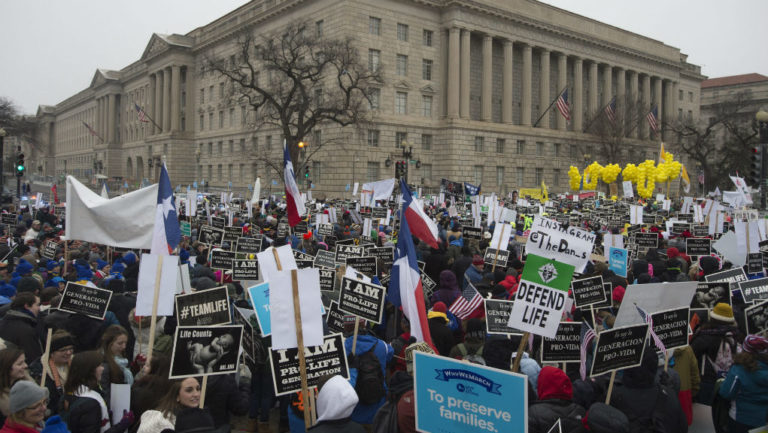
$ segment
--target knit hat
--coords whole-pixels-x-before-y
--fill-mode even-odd
[[[623,286],[617,286],[613,288],[611,297],[613,301],[620,302],[622,302],[623,298],[625,294],[626,290]]]
[[[186,249],[181,249],[179,253],[179,259],[181,264],[187,264],[189,261],[190,254],[189,253]]]
[[[45,423],[45,427],[43,430],[47,433],[69,433],[67,425],[61,418],[59,415],[54,415],[47,419]]]
[[[14,414],[33,405],[41,400],[48,398],[49,393],[48,389],[40,387],[32,381],[20,380],[13,385],[10,391],[9,400],[9,409],[11,414]]]
[[[90,280],[93,276],[93,274],[89,266],[77,263],[76,262],[75,267],[75,268],[77,272],[77,278],[81,280],[85,279],[86,280]]]
[[[136,261],[136,254],[131,251],[127,251],[123,256],[123,260],[126,265],[131,265],[135,263]]]
[[[42,288],[42,284],[35,278],[31,276],[27,276],[25,277],[21,277],[17,285],[17,293],[26,292],[34,292],[39,290]]]
[[[312,237],[312,232],[307,232],[302,235],[303,239],[308,240],[310,240]]]
[[[484,263],[483,257],[479,255],[474,255],[473,257],[472,264],[475,265],[483,265]]]
[[[748,335],[745,339],[743,343],[743,347],[744,351],[754,354],[761,355],[768,355],[768,339],[757,335]]]
[[[108,263],[106,261],[99,259],[97,259],[97,269],[100,270],[107,266],[108,266]]]
[[[49,271],[53,270],[55,267],[60,266],[60,263],[56,261],[52,260],[48,260],[46,264],[46,269]]]
[[[699,260],[699,266],[706,276],[707,275],[716,272],[720,269],[720,265],[718,260],[714,257],[710,256],[702,256]]]
[[[446,313],[447,309],[446,305],[444,302],[438,301],[432,307],[432,311],[437,312]]]
[[[731,322],[731,323],[735,321],[733,311],[731,306],[725,303],[717,303],[709,314],[710,319],[719,321],[724,322]]]
[[[537,391],[539,400],[555,399],[572,400],[573,396],[572,384],[570,379],[561,369],[549,366],[544,366],[539,373],[537,383]]]
[[[33,270],[33,266],[27,261],[23,259],[21,259],[15,269],[15,271],[18,275],[22,276],[26,274],[31,273]]]
[[[51,344],[51,352],[57,351],[65,347],[71,346],[75,346],[75,342],[73,338],[69,336],[63,336],[58,338],[52,339]]]
[[[111,268],[111,272],[112,274],[117,273],[121,273],[125,271],[125,266],[123,263],[119,262],[116,262]]]
[[[486,332],[485,325],[482,319],[475,318],[471,318],[466,323],[466,328],[465,339],[485,340]]]

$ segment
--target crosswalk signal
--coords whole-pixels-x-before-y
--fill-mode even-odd
[[[21,178],[24,174],[25,170],[24,155],[21,153],[17,155],[16,168],[16,176]]]
[[[756,145],[751,148],[751,157],[750,168],[749,183],[756,186],[760,185],[762,179],[763,153],[761,145]]]

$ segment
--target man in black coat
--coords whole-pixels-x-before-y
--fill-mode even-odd
[[[30,292],[22,292],[17,294],[11,304],[11,308],[0,323],[0,338],[15,345],[24,352],[28,363],[40,358],[43,352],[42,342],[37,327],[37,318],[40,308],[40,298]]]
[[[441,356],[449,356],[451,350],[455,343],[452,331],[448,326],[449,320],[446,313],[447,308],[444,302],[436,302],[428,314],[428,322],[430,335],[433,343]]]

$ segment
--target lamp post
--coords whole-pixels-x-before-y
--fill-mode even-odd
[[[765,155],[768,150],[768,112],[761,110],[756,113],[755,117],[758,123],[759,133],[759,147],[760,145],[762,155]],[[768,165],[765,160],[762,160],[760,170],[760,209],[765,211],[768,192]]]

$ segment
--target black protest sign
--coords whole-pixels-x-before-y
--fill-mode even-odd
[[[695,225],[692,227],[693,231],[693,236],[698,238],[699,237],[707,237],[709,233],[709,231],[708,233],[709,228],[708,226],[700,225]]]
[[[601,304],[605,302],[607,298],[603,283],[602,276],[598,276],[571,281],[571,286],[574,303],[577,308],[581,308],[596,304]]]
[[[232,279],[239,281],[254,281],[259,280],[259,268],[257,259],[239,259],[235,258],[232,263]]]
[[[655,233],[635,233],[635,243],[640,247],[656,248],[658,245],[658,235]]]
[[[697,256],[710,255],[711,251],[711,240],[706,238],[687,238],[686,241],[686,254],[690,256]]]
[[[655,224],[656,218],[655,214],[651,214],[647,212],[643,214],[642,221],[643,224]]]
[[[279,238],[283,238],[287,236],[289,232],[289,225],[286,223],[279,223],[277,227],[277,237]]]
[[[325,242],[328,246],[328,247],[331,251],[335,251],[335,247],[337,242],[337,237],[335,236],[325,236]]]
[[[239,238],[243,236],[243,231],[242,227],[234,226],[224,226],[224,234],[223,241],[232,244],[238,241]]]
[[[10,214],[2,213],[4,214],[0,214],[0,222],[3,224],[11,226],[15,226],[17,223],[18,219],[18,215],[14,214]]]
[[[689,315],[690,310],[688,306],[659,312],[651,314],[653,322],[653,330],[662,342],[667,350],[686,346],[688,345]]]
[[[323,346],[311,346],[305,347],[305,359],[307,383],[310,389],[317,386],[318,378],[328,375],[339,375],[349,380],[349,370],[346,353],[343,345],[344,341],[342,334],[338,333],[324,336]],[[270,362],[275,392],[277,396],[289,394],[301,390],[301,371],[299,367],[298,348],[270,350]]]
[[[78,284],[72,282],[68,282],[64,290],[58,309],[73,313],[82,314],[96,319],[103,320],[112,296],[112,291]]]
[[[763,261],[762,253],[747,253],[747,273],[752,274],[761,273],[763,269],[762,265]]]
[[[385,219],[387,215],[387,208],[383,207],[374,207],[376,208],[372,208],[371,217],[373,219]]]
[[[223,240],[224,233],[223,229],[221,229],[208,225],[201,225],[199,233],[198,238],[200,242],[205,244],[212,245],[221,245]]]
[[[320,286],[321,291],[333,291],[335,283],[336,275],[336,269],[318,269],[319,274]]]
[[[174,379],[205,375],[231,374],[238,371],[239,354],[243,331],[243,325],[225,325],[221,326],[191,327],[176,327],[169,379]]]
[[[347,318],[350,317],[354,320],[354,316],[350,316],[339,310],[337,301],[331,299],[329,307],[326,310],[326,323],[328,328],[331,332],[335,332],[344,333],[344,327],[346,321],[347,323]]]
[[[267,354],[264,345],[256,337],[256,331],[253,327],[250,318],[255,315],[254,310],[237,307],[235,307],[236,313],[234,316],[234,324],[243,326],[242,346],[246,359],[266,361]]]
[[[692,299],[690,307],[691,309],[710,310],[718,303],[725,303],[731,306],[731,292],[729,286],[730,283],[726,281],[721,281],[717,282],[699,282],[695,293]]]
[[[298,250],[293,249],[292,251],[293,255],[296,260],[306,260],[313,261],[314,257],[308,254],[302,252]]]
[[[434,292],[435,288],[437,287],[437,283],[433,280],[426,274],[422,270],[420,274],[422,282],[422,286],[424,293],[424,298],[429,299]]]
[[[598,334],[590,376],[595,377],[611,371],[638,366],[641,363],[648,333],[649,326],[646,322],[642,324],[604,330]]]
[[[57,242],[48,240],[50,241],[46,241],[41,252],[41,256],[50,260],[53,260],[55,257],[57,246]]]
[[[748,334],[757,334],[768,331],[768,301],[765,301],[745,309],[745,315],[746,329]]]
[[[642,229],[642,225],[638,224],[634,224],[636,225],[632,225],[627,228],[627,232],[630,236],[633,234],[640,233]]]
[[[341,292],[339,299],[339,309],[344,312],[354,315],[375,323],[380,323],[382,317],[386,292],[385,287],[345,277],[342,280]]]
[[[580,361],[581,332],[581,322],[561,322],[558,328],[556,336],[552,339],[545,337],[542,338],[542,362],[576,362]]]
[[[463,238],[468,239],[482,240],[483,233],[481,228],[473,227],[469,227],[465,226],[464,228],[463,226]]]
[[[322,249],[319,249],[316,254],[314,261],[314,266],[320,268],[335,269],[336,265],[335,260],[335,255],[333,252]]]
[[[488,334],[521,335],[523,332],[515,328],[508,326],[509,317],[513,307],[514,301],[504,300],[484,299],[484,303],[486,314],[486,330]]]
[[[231,322],[229,298],[226,285],[214,288],[183,295],[176,295],[175,299],[176,305],[176,313],[178,326],[210,326],[223,324],[227,324]]]
[[[486,248],[484,259],[485,263],[493,266],[494,264],[499,267],[506,267],[510,254],[508,250],[500,250],[492,248]]]
[[[299,234],[303,234],[308,232],[308,225],[306,221],[301,221],[295,226],[294,227],[294,233]]]
[[[368,256],[364,257],[348,257],[346,260],[346,265],[354,268],[355,270],[364,274],[367,276],[372,278],[377,276],[377,268],[376,257]]]
[[[346,264],[346,259],[350,257],[362,257],[364,253],[364,246],[348,245],[344,245],[337,243],[336,248],[336,255],[335,259],[336,263],[342,264]]]
[[[705,280],[708,282],[720,282],[722,281],[732,283],[736,283],[749,280],[748,279],[742,267],[731,269],[711,274],[705,276]]]
[[[693,223],[694,217],[694,215],[689,213],[685,214],[681,213],[678,213],[678,219],[685,221],[688,223]]]
[[[214,216],[212,217],[211,218],[211,225],[215,228],[221,229],[223,230],[226,225],[226,221],[224,217]]]
[[[231,270],[233,266],[233,262],[236,256],[235,252],[220,250],[211,250],[211,268],[218,269]]]
[[[301,269],[310,268],[314,266],[314,260],[297,259],[295,261],[298,269]]]
[[[235,252],[240,253],[254,254],[258,253],[262,251],[262,245],[263,239],[262,235],[256,235],[256,237],[239,237],[236,242]]]
[[[768,299],[768,278],[759,278],[761,279],[750,280],[746,282],[739,282],[738,285],[745,303],[753,303],[762,299]]]
[[[333,235],[333,226],[330,224],[320,224],[317,229],[317,234],[321,236],[326,236]]]
[[[382,269],[378,269],[379,273],[389,272],[391,268],[394,263],[394,247],[373,247],[367,248],[366,255],[374,257],[381,260],[382,264]]]
[[[679,234],[680,234],[686,231],[690,231],[690,224],[686,223],[681,223],[673,222],[672,227],[672,233]]]

